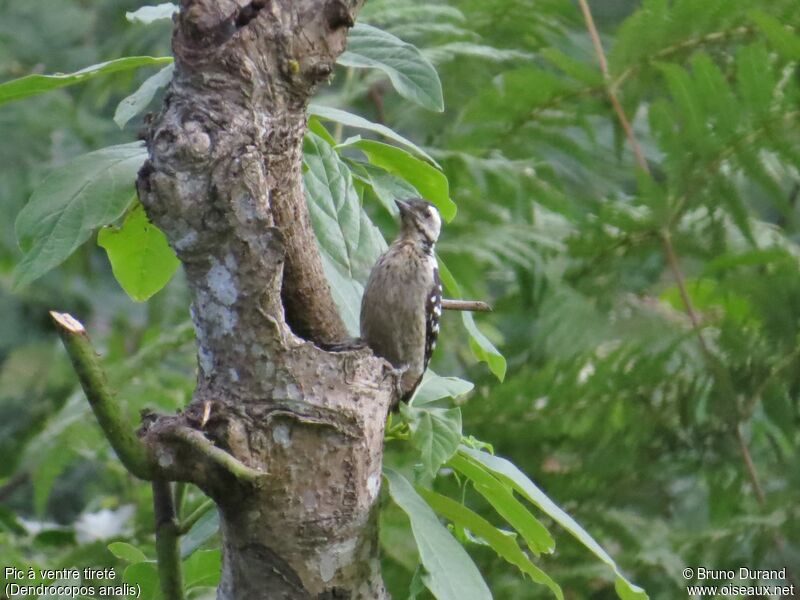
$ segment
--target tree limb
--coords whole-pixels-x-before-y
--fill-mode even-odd
[[[151,479],[153,475],[146,448],[126,419],[109,388],[105,374],[83,325],[69,314],[51,311],[50,315],[53,320],[94,414],[106,437],[121,461],[130,472],[142,479]]]

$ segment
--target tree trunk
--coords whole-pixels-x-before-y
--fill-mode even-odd
[[[150,218],[166,234],[184,266],[192,296],[192,314],[198,342],[198,382],[192,403],[181,415],[149,418],[141,431],[151,459],[162,477],[196,483],[219,504],[224,561],[218,599],[387,599],[380,573],[377,532],[377,501],[380,488],[383,430],[394,387],[388,364],[365,351],[326,353],[318,345],[348,337],[331,297],[308,215],[301,177],[302,141],[306,125],[305,106],[316,85],[328,78],[361,2],[334,0],[182,0],[173,35],[175,74],[162,109],[149,126],[147,141],[150,157],[138,175],[138,192]]]

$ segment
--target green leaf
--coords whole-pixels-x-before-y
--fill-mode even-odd
[[[113,73],[149,66],[156,66],[169,64],[173,61],[172,57],[160,57],[139,56],[135,57],[126,57],[93,65],[69,74],[59,74],[45,75],[35,74],[16,79],[0,84],[0,105],[75,84],[82,83],[96,77]]]
[[[127,294],[136,301],[143,302],[162,289],[170,280],[180,264],[164,234],[150,222],[141,204],[137,202],[126,217],[121,227],[111,226],[101,229],[98,235],[98,245],[106,250],[115,277]]]
[[[498,555],[509,563],[519,568],[521,572],[528,575],[534,582],[547,586],[559,600],[563,600],[563,593],[559,585],[554,581],[543,571],[531,562],[513,537],[498,529],[485,519],[465,506],[447,497],[430,490],[417,488],[418,492],[438,514],[449,520],[455,525],[467,529],[487,543]]]
[[[19,536],[23,536],[27,534],[27,530],[18,519],[16,513],[9,509],[3,506],[0,506],[0,535],[4,531]]]
[[[122,215],[132,201],[136,174],[146,158],[146,151],[141,141],[122,145],[107,147],[81,156],[50,173],[35,190],[26,206],[18,214],[15,226],[20,245],[25,253],[14,273],[15,286],[20,286],[29,283],[60,264],[88,239],[95,229],[111,223]]]
[[[751,17],[769,40],[781,54],[790,60],[800,60],[800,36],[797,35],[796,29],[781,22],[777,18],[760,11],[754,11],[751,15]]]
[[[404,416],[408,420],[413,446],[419,450],[423,468],[426,475],[434,477],[443,463],[452,457],[459,445],[462,433],[462,421],[460,408],[436,408],[430,407],[420,408],[413,406],[401,405],[401,410]]]
[[[462,323],[470,337],[469,342],[471,350],[478,360],[486,362],[492,372],[501,382],[505,378],[507,366],[505,358],[477,327],[471,312],[462,312]],[[461,289],[451,272],[443,260],[437,256],[440,277],[444,287],[452,297],[461,298]]]
[[[170,64],[154,75],[145,80],[139,88],[132,94],[123,99],[117,106],[113,119],[116,124],[121,128],[125,126],[129,120],[141,112],[147,107],[154,97],[158,90],[168,85],[172,78],[174,68],[174,64]]]
[[[32,480],[34,496],[34,508],[37,516],[43,517],[51,491],[56,480],[63,472],[72,459],[72,455],[70,451],[50,447],[42,458],[40,463],[34,469],[32,475]]]
[[[451,297],[457,298],[461,298],[461,290],[459,285],[444,261],[441,256],[437,255],[437,260],[439,267],[440,277],[445,290],[448,292]]]
[[[306,136],[304,145],[306,170],[303,175],[310,216],[323,257],[323,264],[337,304],[349,331],[356,336],[359,330],[358,314],[363,286],[376,260],[387,247],[379,231],[371,222],[362,209],[349,169],[330,145],[314,133],[309,132]]]
[[[478,360],[486,362],[493,374],[502,382],[506,373],[507,364],[504,357],[488,339],[480,331],[474,321],[472,313],[468,312],[462,312],[462,321],[470,336],[469,342],[471,350]]]
[[[129,543],[123,542],[114,542],[108,545],[108,548],[111,553],[118,558],[133,564],[146,561],[147,559],[146,555],[138,548]]]
[[[648,598],[646,592],[625,578],[614,561],[590,535],[571,517],[559,507],[510,461],[487,453],[463,446],[458,449],[458,456],[463,457],[486,468],[562,526],[597,557],[612,569],[616,576],[615,587],[619,596],[625,600],[643,600]]]
[[[152,561],[130,564],[123,573],[123,581],[134,586],[139,585],[140,591],[137,597],[143,600],[158,600],[163,597],[160,591],[158,571],[156,563]]]
[[[578,60],[566,54],[560,50],[554,47],[549,47],[542,50],[541,55],[548,61],[563,71],[563,72],[586,85],[594,87],[602,85],[602,75],[600,70],[593,64]]]
[[[221,551],[217,549],[194,552],[184,563],[183,568],[184,587],[188,590],[198,586],[213,587],[219,583],[221,571]]]
[[[464,458],[459,453],[450,459],[449,464],[472,481],[475,488],[492,506],[523,538],[530,549],[536,554],[551,553],[555,547],[555,542],[547,529],[513,494],[506,486],[491,473],[481,466]]]
[[[399,94],[427,109],[439,112],[444,110],[441,82],[433,65],[416,47],[403,41],[391,34],[363,23],[357,23],[349,32],[347,50],[340,55],[337,62],[343,66],[357,68],[377,68],[386,74]]]
[[[419,159],[402,149],[373,140],[357,139],[342,144],[336,148],[356,147],[364,153],[371,163],[405,180],[417,189],[423,197],[436,205],[442,216],[448,222],[452,220],[456,213],[456,206],[449,196],[449,186],[446,176],[440,171],[426,162]]]
[[[335,146],[337,142],[322,123],[318,117],[310,116],[308,120],[308,130],[320,137],[331,146]]]
[[[367,130],[385,137],[395,142],[413,152],[426,160],[438,168],[442,167],[427,153],[411,141],[384,125],[372,122],[358,115],[347,112],[336,108],[319,105],[310,104],[307,110],[309,114],[324,120],[337,122],[350,127]]]
[[[425,49],[425,55],[435,64],[451,60],[458,56],[464,56],[474,59],[482,59],[496,62],[517,61],[526,61],[533,60],[536,55],[515,49],[502,49],[491,46],[462,41],[456,41]]]
[[[197,520],[187,533],[180,538],[180,554],[182,559],[186,559],[190,556],[217,533],[219,529],[219,515],[217,510],[213,509],[207,512]]]
[[[456,398],[465,394],[474,388],[474,383],[455,377],[442,377],[428,370],[424,375],[421,383],[414,395],[411,404],[416,407],[420,407],[426,404],[445,398]]]
[[[380,168],[365,162],[346,159],[351,168],[353,176],[366,185],[370,187],[377,198],[390,214],[395,215],[400,214],[394,200],[399,199],[417,197],[421,195],[414,187],[403,179],[391,174]]]
[[[384,474],[389,484],[389,493],[396,504],[408,515],[423,565],[427,573],[423,577],[426,586],[438,600],[491,600],[492,596],[483,578],[470,557],[447,529],[439,521],[433,511],[402,475],[390,469],[384,469]]]
[[[126,12],[126,19],[130,22],[136,22],[148,24],[158,20],[171,20],[173,14],[179,12],[179,7],[172,3],[164,3],[153,6],[144,6],[132,12]]]

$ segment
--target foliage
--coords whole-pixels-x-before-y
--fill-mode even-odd
[[[637,170],[577,7],[563,2],[449,0],[446,4],[369,0],[334,81],[312,107],[304,159],[307,198],[328,278],[347,326],[355,333],[361,287],[390,230],[394,197],[419,193],[436,203],[448,221],[438,250],[448,294],[489,300],[496,309],[490,318],[445,316],[440,347],[431,370],[411,403],[387,425],[386,486],[393,501],[382,512],[385,578],[395,597],[470,598],[609,597],[644,598],[635,581],[656,598],[682,595],[685,566],[776,568],[800,565],[800,480],[796,466],[800,436],[798,215],[800,6],[792,0],[693,0],[593,3],[609,59],[610,88],[619,96],[653,176]],[[169,59],[109,58],[166,54],[170,5],[130,13],[138,2],[103,9],[68,0],[58,21],[36,14],[42,26],[73,52],[60,62],[19,32],[0,37],[0,71],[14,80],[0,85],[0,98],[22,100],[2,107],[0,127],[22,141],[0,151],[9,168],[0,185],[24,253],[20,259],[10,227],[0,228],[0,303],[10,317],[0,331],[0,399],[5,457],[0,512],[0,545],[11,548],[6,563],[22,566],[112,565],[156,589],[149,489],[128,479],[95,428],[85,427],[89,413],[40,319],[56,292],[63,308],[78,311],[101,336],[112,379],[133,420],[143,406],[173,411],[191,395],[193,358],[182,276],[161,265],[174,260],[134,200],[132,181],[144,155],[131,134],[169,79]],[[215,584],[192,575],[217,571],[217,519],[197,490],[187,490],[181,507],[186,586]],[[81,523],[103,514],[113,526],[101,541]],[[13,0],[7,22],[32,19],[23,0]],[[113,266],[84,242],[106,225],[98,237]],[[146,305],[131,304],[115,289],[112,274],[136,301],[153,295]],[[37,65],[74,75],[26,75]],[[463,437],[461,428],[493,444],[498,456],[476,439]],[[132,245],[158,248],[151,253],[130,251]],[[164,66],[160,74],[132,68]],[[672,266],[665,238],[677,254]]]

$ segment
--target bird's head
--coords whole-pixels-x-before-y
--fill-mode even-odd
[[[422,199],[395,200],[396,204],[399,208],[401,220],[401,237],[419,242],[428,249],[432,249],[439,236],[441,228],[441,219],[437,208],[432,204]]]

